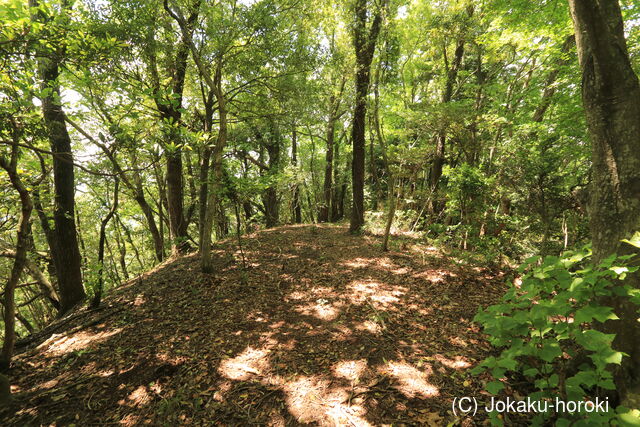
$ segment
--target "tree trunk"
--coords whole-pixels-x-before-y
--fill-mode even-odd
[[[201,268],[204,273],[211,273],[213,270],[211,259],[211,234],[217,206],[223,172],[222,158],[227,139],[227,118],[226,101],[222,85],[222,73],[220,61],[217,66],[214,80],[215,88],[215,93],[218,104],[219,124],[219,130],[216,144],[213,149],[211,158],[212,162],[209,184],[209,192],[207,200],[207,207],[204,222],[204,228],[201,245]]]
[[[620,242],[640,228],[640,83],[631,66],[625,39],[623,24],[619,2],[608,0],[570,0],[569,4],[575,29],[579,60],[582,71],[582,95],[586,118],[592,142],[593,179],[590,224],[592,235],[594,261],[598,262],[613,253],[623,254],[631,250]],[[624,398],[632,384],[638,380],[640,369],[640,336],[637,318],[637,307],[622,298],[612,298],[605,302],[613,307],[620,320],[609,321],[603,325],[603,331],[616,334],[613,347],[628,354],[615,374],[617,389],[620,397]],[[633,286],[638,287],[638,275],[627,278]]]
[[[82,284],[81,261],[81,255],[79,250],[75,220],[75,203],[74,199],[75,185],[73,157],[71,149],[71,142],[65,123],[65,114],[60,103],[60,89],[58,85],[59,70],[57,52],[52,58],[40,59],[39,64],[39,73],[43,82],[41,87],[48,90],[48,96],[42,96],[42,109],[53,156],[54,192],[54,243],[57,247],[53,254],[61,300],[61,313],[65,313],[83,300],[86,295]]]
[[[445,104],[451,101],[453,94],[453,87],[457,79],[458,71],[461,65],[464,54],[464,47],[465,43],[462,38],[457,43],[452,64],[449,67],[447,58],[446,47],[444,52],[445,64],[447,74],[446,78],[445,89],[442,96],[442,103]],[[446,131],[442,130],[438,135],[436,139],[436,148],[432,165],[430,177],[431,191],[435,191],[442,175],[443,167],[445,161],[446,139],[447,138]]]
[[[187,248],[186,225],[184,215],[184,208],[183,204],[184,200],[183,187],[182,156],[180,148],[172,151],[167,151],[165,155],[167,163],[166,170],[166,189],[170,230],[171,242],[173,251],[184,252]]]
[[[300,194],[299,185],[296,181],[293,186],[292,195],[293,219],[296,224],[300,224],[302,221],[302,217],[300,201]],[[297,131],[294,123],[292,134],[292,157],[291,161],[294,168],[297,168]]]
[[[332,197],[330,219],[331,222],[335,222],[341,219],[339,208],[341,187],[338,185],[339,181],[340,140],[337,141],[339,142],[334,144],[334,156],[333,160],[334,166],[333,170],[334,174],[333,183],[335,189],[332,193]]]
[[[388,204],[388,208],[387,217],[383,239],[382,250],[386,252],[388,249],[388,245],[390,233],[393,222],[395,215],[397,204],[397,199],[395,193],[395,180],[391,175],[389,179]]]
[[[277,226],[279,223],[279,200],[276,183],[274,182],[264,191],[263,198],[263,202],[265,210],[266,227],[271,228]],[[271,132],[269,137],[266,143],[266,147],[269,158],[268,163],[268,175],[274,179],[280,168],[280,135],[276,128],[275,132]]]
[[[106,237],[106,227],[108,223],[114,215],[118,206],[119,180],[116,178],[114,186],[114,194],[112,206],[106,216],[101,221],[99,236],[98,257],[98,280],[97,287],[91,302],[91,308],[96,308],[100,306],[104,285],[103,273],[104,267],[104,252]]]
[[[326,142],[326,161],[323,188],[323,202],[319,210],[318,217],[318,222],[327,222],[329,219],[329,214],[331,210],[332,198],[332,190],[333,184],[332,180],[333,174],[333,160],[334,148],[335,126],[335,117],[331,114],[327,123]]]
[[[181,142],[176,127],[180,126],[183,95],[187,65],[190,49],[193,26],[197,20],[200,6],[200,0],[195,0],[190,9],[190,14],[186,20],[179,21],[182,32],[182,37],[178,46],[170,46],[176,51],[175,56],[170,65],[172,102],[168,102],[163,98],[155,53],[151,51],[149,64],[156,105],[162,119],[166,123],[168,142],[172,143],[172,148],[165,148],[166,166],[166,188],[169,222],[169,229],[171,238],[172,252],[183,253],[189,249],[187,230],[187,224],[184,213],[183,173]],[[170,15],[177,18],[165,0],[162,5]]]
[[[134,198],[140,207],[146,219],[153,242],[154,248],[154,253],[157,261],[160,262],[164,259],[164,245],[162,236],[157,226],[152,209],[145,198],[141,183],[140,184],[135,190]],[[162,221],[161,217],[158,221]]]
[[[17,171],[18,148],[16,144],[12,147],[11,160],[0,156],[0,165],[8,174],[12,185],[19,194],[21,206],[21,213],[18,226],[15,256],[9,279],[7,281],[4,291],[4,340],[0,357],[0,369],[4,370],[9,367],[13,354],[16,339],[15,330],[16,307],[15,304],[15,291],[25,266],[27,259],[27,253],[29,245],[30,218],[33,208],[32,200],[27,189],[22,182]],[[15,139],[17,145],[17,137]]]
[[[355,7],[355,17],[353,41],[356,57],[355,90],[355,103],[352,127],[353,155],[352,164],[352,189],[353,195],[350,228],[350,232],[359,232],[364,224],[364,198],[365,154],[366,97],[368,93],[370,81],[370,69],[381,24],[381,6],[375,13],[371,27],[367,32],[367,0],[356,0]]]

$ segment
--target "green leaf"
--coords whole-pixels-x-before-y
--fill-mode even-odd
[[[559,343],[556,342],[546,341],[538,354],[541,359],[547,362],[551,362],[557,357],[562,356],[562,351],[560,347]]]
[[[638,248],[640,248],[640,232],[635,232],[633,236],[629,239],[623,239],[622,242],[625,243],[629,244]]]
[[[614,320],[619,318],[612,312],[612,310],[610,307],[594,305],[588,305],[576,311],[574,321],[579,324],[584,323],[590,323],[595,319],[600,322],[604,322],[607,320]]]
[[[486,390],[490,393],[494,395],[498,394],[503,388],[504,390],[504,385],[502,382],[498,381],[492,381],[486,384]]]
[[[617,408],[618,415],[617,419],[622,426],[629,427],[636,426],[640,426],[640,410],[636,409],[631,409],[621,406]]]

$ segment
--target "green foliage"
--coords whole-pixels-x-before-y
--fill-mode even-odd
[[[526,380],[530,387],[528,397],[537,400],[560,398],[565,401],[593,400],[600,390],[611,390],[615,388],[610,366],[619,364],[626,355],[612,348],[614,335],[604,333],[595,328],[599,323],[618,318],[611,307],[602,304],[603,298],[615,296],[629,298],[637,304],[639,291],[623,281],[627,274],[637,271],[639,267],[631,267],[628,262],[631,256],[611,256],[595,266],[590,263],[591,252],[586,249],[578,252],[568,252],[562,257],[530,258],[518,269],[523,275],[520,283],[511,283],[501,302],[480,311],[474,320],[482,325],[492,345],[501,350],[499,355],[485,359],[473,372],[477,374],[485,371],[494,379],[486,385],[486,390],[494,396],[505,388],[510,378]],[[579,422],[571,425],[595,425],[616,417],[615,413],[568,414],[549,412],[535,415],[533,422],[539,425],[550,419],[562,425]]]
[[[459,209],[465,215],[483,206],[483,198],[486,194],[488,189],[492,186],[494,180],[486,175],[478,168],[467,163],[463,163],[454,168],[448,165],[443,169],[443,176],[448,179],[447,186],[448,192],[451,202],[449,205],[450,210]]]

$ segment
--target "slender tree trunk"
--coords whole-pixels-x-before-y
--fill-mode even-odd
[[[333,176],[333,160],[334,148],[335,126],[335,117],[331,114],[327,123],[326,140],[326,155],[325,157],[326,161],[323,188],[323,202],[319,210],[318,217],[318,222],[327,222],[329,219],[329,215],[331,208],[332,200],[333,184],[332,180]]]
[[[376,10],[370,30],[367,26],[367,0],[355,0],[355,18],[353,40],[356,57],[355,90],[355,104],[352,127],[353,156],[352,165],[352,187],[353,195],[350,228],[350,232],[359,232],[364,224],[364,193],[365,155],[366,98],[368,93],[370,81],[370,69],[382,20],[381,11],[382,6]]]
[[[263,202],[265,210],[266,227],[269,228],[276,227],[279,223],[279,200],[276,183],[274,182],[264,191],[263,198]],[[280,135],[276,128],[275,132],[271,132],[271,134],[266,142],[266,147],[269,158],[268,163],[268,175],[274,179],[280,168]],[[273,124],[274,128],[277,125]]]
[[[211,153],[212,151],[211,142],[208,138],[202,151],[199,173],[200,188],[199,189],[199,211],[198,215],[199,237],[199,250],[202,251],[202,244],[204,229],[204,220],[206,215],[208,190],[208,181]],[[203,124],[203,130],[208,136],[213,129],[213,110],[215,95],[214,91],[210,89],[206,95],[202,86],[202,96],[205,109]]]
[[[207,208],[208,184],[208,178],[209,174],[211,151],[212,151],[207,142],[207,146],[204,147],[201,160],[199,178],[200,178],[199,199],[200,200],[199,207],[199,250],[202,250],[202,243],[205,230],[205,219]]]
[[[226,101],[222,85],[222,74],[221,63],[218,62],[214,79],[215,87],[215,93],[218,104],[219,124],[218,138],[212,152],[212,161],[209,186],[209,192],[207,202],[207,208],[204,221],[204,229],[201,246],[201,268],[204,273],[209,273],[213,272],[211,256],[211,234],[217,206],[223,172],[223,168],[222,159],[227,140],[227,116]]]
[[[186,161],[187,179],[189,191],[190,204],[186,210],[185,217],[185,228],[188,228],[189,224],[192,222],[194,213],[198,203],[198,194],[195,177],[192,159],[191,152],[187,150],[184,155]]]
[[[117,212],[115,214],[116,220],[120,227],[124,232],[127,241],[131,246],[133,250],[140,269],[145,270],[145,265],[140,255],[139,249],[134,240],[129,229],[123,222]]]
[[[592,143],[593,183],[591,191],[591,226],[594,262],[598,262],[613,253],[623,254],[632,251],[620,241],[640,229],[640,83],[630,63],[619,2],[615,0],[568,0],[575,29],[579,60],[582,71],[582,96],[586,118]],[[619,397],[624,398],[640,377],[640,333],[637,320],[637,307],[624,298],[611,298],[607,303],[612,306],[620,319],[609,321],[603,325],[603,331],[616,334],[613,347],[630,355],[623,359],[622,367],[614,374]],[[638,274],[625,279],[637,288],[639,284]]]
[[[145,198],[141,183],[135,190],[134,198],[140,207],[145,217],[153,242],[155,258],[160,263],[164,258],[164,247],[162,235],[157,226],[152,209]],[[160,217],[160,223],[162,220]],[[159,206],[161,206],[160,202]]]
[[[386,252],[388,249],[388,245],[390,234],[391,229],[395,215],[397,204],[397,199],[395,195],[395,179],[392,177],[390,177],[389,182],[389,190],[387,198],[388,200],[388,208],[387,217],[383,239],[382,250]]]
[[[59,72],[59,58],[60,52],[49,52],[49,57],[42,56],[39,60],[38,67],[43,89],[47,89],[48,95],[42,97],[42,109],[53,156],[54,194],[54,221],[55,227],[53,231],[54,240],[53,244],[58,247],[52,253],[57,275],[61,301],[61,313],[67,312],[83,300],[86,295],[82,284],[81,255],[79,250],[75,218],[75,183],[73,157],[70,138],[66,128],[65,115],[60,100],[60,89],[58,84]],[[37,6],[37,1],[31,0],[30,5],[33,7]]]
[[[227,216],[224,204],[224,200],[220,197],[218,197],[216,208],[216,235],[218,239],[222,239],[229,235],[229,220]]]
[[[104,265],[104,253],[106,237],[106,228],[108,223],[116,212],[118,206],[119,184],[119,180],[116,178],[114,186],[114,193],[113,202],[109,211],[105,217],[101,221],[99,236],[98,255],[98,280],[97,287],[91,302],[91,308],[95,308],[99,307],[103,293],[104,283],[103,275]]]
[[[125,239],[123,237],[118,223],[115,223],[115,238],[118,251],[119,255],[119,261],[124,280],[126,281],[129,280],[129,276],[128,269],[126,261],[126,256],[127,252]]]
[[[341,186],[339,186],[339,181],[340,149],[340,140],[337,141],[339,142],[334,144],[334,156],[333,161],[334,165],[333,171],[334,175],[333,180],[334,190],[332,193],[330,220],[331,222],[335,222],[340,219],[339,208],[339,202],[340,198]]]
[[[532,119],[534,122],[541,123],[543,120],[546,112],[551,105],[557,86],[555,84],[562,69],[564,67],[570,62],[571,58],[568,53],[575,44],[575,35],[570,35],[565,40],[561,48],[561,56],[557,61],[555,68],[547,75],[540,103],[534,112]]]
[[[164,213],[166,205],[166,195],[163,183],[164,179],[160,168],[154,167],[155,177],[157,186],[158,196],[157,202],[158,220],[158,227],[159,239],[162,244],[161,252],[162,250],[163,260],[164,258],[165,228],[168,222]]]
[[[300,224],[302,221],[302,217],[300,201],[300,195],[299,184],[296,182],[293,186],[292,197],[293,217],[295,224]],[[297,168],[297,131],[294,123],[292,134],[292,157],[291,161],[294,168]]]
[[[465,41],[462,39],[457,42],[453,60],[450,66],[447,59],[446,46],[444,53],[446,71],[447,73],[445,85],[445,89],[442,96],[442,103],[445,104],[451,101],[453,94],[453,88],[457,78],[458,71],[461,65],[464,54]],[[443,167],[445,160],[446,141],[447,137],[446,133],[443,129],[437,136],[436,141],[436,148],[432,165],[430,177],[432,191],[435,191],[442,175]]]
[[[167,163],[166,170],[166,189],[171,241],[173,251],[182,252],[186,251],[186,224],[184,214],[183,199],[184,201],[183,188],[182,157],[181,150],[177,149],[174,151],[167,151],[165,155]]]
[[[183,94],[193,26],[197,20],[200,6],[200,0],[195,0],[190,9],[190,13],[187,19],[182,18],[182,22],[179,21],[182,32],[182,38],[176,46],[172,46],[175,50],[175,57],[170,65],[172,101],[168,103],[163,98],[157,66],[155,52],[151,52],[149,64],[155,96],[156,105],[163,121],[167,122],[167,134],[168,142],[172,143],[172,148],[165,148],[166,168],[166,187],[170,233],[173,252],[182,253],[186,252],[189,248],[187,232],[187,223],[184,212],[183,167],[181,144],[176,127],[180,126]],[[165,9],[172,17],[177,18],[166,0],[162,3]]]
[[[17,171],[18,148],[15,144],[12,148],[11,160],[0,156],[0,166],[8,173],[11,184],[18,193],[20,198],[21,210],[17,234],[17,241],[14,260],[10,275],[6,283],[4,291],[4,340],[0,357],[0,370],[4,370],[8,368],[11,362],[13,355],[16,338],[15,331],[16,306],[15,305],[15,291],[27,261],[27,253],[29,245],[29,235],[30,227],[29,223],[33,207],[32,201],[29,192],[23,183]],[[15,140],[17,145],[17,136]]]
[[[27,258],[25,262],[25,267],[31,276],[38,284],[42,293],[53,307],[58,311],[60,306],[59,301],[59,297],[53,285],[39,268],[36,263]],[[15,250],[9,249],[4,249],[0,251],[0,257],[4,257],[15,258],[17,255]]]

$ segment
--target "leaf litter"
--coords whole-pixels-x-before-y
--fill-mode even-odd
[[[472,425],[483,420],[457,419],[450,410],[453,397],[480,395],[483,383],[468,371],[492,351],[472,319],[479,308],[496,302],[505,289],[503,272],[464,265],[418,240],[409,240],[386,254],[380,251],[379,236],[349,236],[345,227],[334,225],[303,225],[264,230],[244,238],[245,266],[232,238],[215,246],[215,274],[200,274],[197,254],[168,260],[110,293],[99,310],[83,310],[22,344],[11,373],[15,402],[0,418],[3,425],[269,425],[374,426],[385,425]]]

